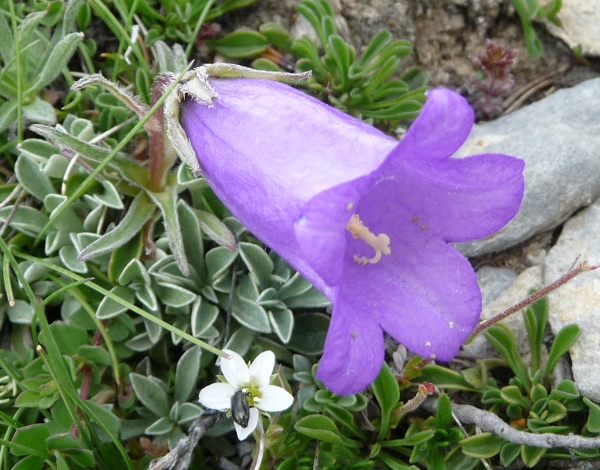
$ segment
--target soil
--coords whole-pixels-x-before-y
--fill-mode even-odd
[[[598,76],[600,68],[579,63],[566,45],[560,40],[551,36],[542,24],[536,24],[536,31],[544,46],[544,53],[539,57],[533,58],[527,53],[521,24],[510,0],[399,0],[329,0],[339,18],[337,22],[341,34],[359,50],[381,29],[388,29],[398,39],[407,39],[414,44],[414,54],[403,63],[406,67],[418,65],[428,73],[430,86],[443,86],[456,90],[469,98],[473,91],[472,80],[478,70],[473,61],[477,54],[485,49],[486,38],[518,50],[512,70],[516,84],[500,100],[504,111],[511,111],[523,105],[542,98],[558,88],[572,86],[582,81]],[[251,7],[237,12],[230,18],[230,24],[224,26],[225,33],[241,26],[256,30],[263,23],[269,21],[278,22],[298,36],[310,30],[303,18],[294,10],[299,0],[260,0]]]

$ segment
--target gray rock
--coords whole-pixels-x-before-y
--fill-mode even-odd
[[[456,245],[465,256],[480,255],[509,248],[532,237],[537,234],[554,228],[565,220],[578,209],[588,205],[600,196],[600,96],[600,79],[593,79],[571,88],[560,90],[546,98],[492,122],[475,126],[469,139],[460,151],[458,155],[471,155],[479,153],[503,153],[520,157],[526,161],[525,174],[526,189],[520,212],[506,227],[489,237],[472,242]]]
[[[487,320],[501,313],[524,299],[528,296],[531,289],[538,289],[542,287],[542,268],[539,266],[534,266],[527,269],[520,274],[512,284],[499,295],[488,303],[484,304],[481,319],[483,321]],[[502,321],[515,333],[519,347],[520,352],[525,356],[528,352],[528,344],[526,331],[524,326],[522,314],[519,311]],[[468,355],[479,358],[494,356],[498,356],[496,350],[488,343],[483,334],[479,334],[471,343],[463,347],[464,352]],[[480,286],[484,295],[488,287],[485,282],[482,282],[482,277],[478,277]],[[488,268],[487,278],[491,273],[489,269],[496,271],[504,268]],[[505,276],[506,272],[499,275]],[[499,282],[494,279],[494,283]]]
[[[493,301],[509,287],[515,280],[518,276],[517,272],[509,268],[494,267],[488,266],[482,266],[477,272],[477,280],[482,293],[482,300],[484,305],[486,305]]]
[[[550,33],[566,42],[571,49],[580,48],[584,55],[600,56],[600,4],[598,1],[582,0],[570,0],[562,3],[562,7],[557,16],[563,25],[558,26],[545,19],[544,22]]]
[[[549,321],[554,334],[564,326],[575,322],[581,327],[581,335],[570,351],[574,379],[582,395],[596,401],[600,401],[600,370],[598,358],[600,355],[600,291],[600,269],[581,274],[549,295],[550,311]],[[586,261],[591,265],[600,265],[600,199],[570,219],[564,226],[563,231],[557,243],[549,252],[546,258],[544,280],[546,284],[554,281],[566,273],[579,256],[579,262]]]

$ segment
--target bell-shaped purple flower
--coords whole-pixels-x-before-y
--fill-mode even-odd
[[[181,123],[198,157],[202,173],[219,198],[248,229],[289,262],[333,302],[333,314],[317,376],[338,395],[360,392],[378,376],[384,357],[384,331],[417,354],[445,361],[452,359],[478,322],[481,309],[481,297],[474,272],[468,261],[450,244],[488,236],[502,227],[516,214],[522,199],[524,185],[522,160],[501,154],[486,154],[460,159],[450,158],[466,139],[473,124],[473,111],[461,96],[444,88],[430,91],[423,109],[400,143],[362,122],[288,86],[270,81],[242,78],[213,78],[208,81],[216,93],[212,106],[189,99],[182,103]]]

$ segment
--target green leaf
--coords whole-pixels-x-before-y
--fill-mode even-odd
[[[168,433],[174,428],[174,424],[169,417],[165,417],[163,416],[156,421],[151,425],[144,431],[146,434],[153,435],[163,435]]]
[[[177,308],[186,306],[192,303],[196,299],[197,295],[194,293],[176,284],[164,282],[160,282],[156,284],[154,291],[158,297],[165,305]]]
[[[498,454],[506,443],[504,439],[489,432],[485,432],[480,434],[479,434],[462,439],[459,443],[461,445],[461,449],[463,453],[469,456],[480,459],[485,459],[493,457]]]
[[[177,209],[177,195],[176,188],[172,187],[160,193],[148,191],[147,193],[155,204],[158,206],[161,211],[171,250],[182,273],[187,276],[190,274],[187,258],[185,253]]]
[[[179,360],[176,367],[174,400],[181,403],[186,402],[192,394],[195,388],[200,368],[200,363],[202,351],[198,346],[193,346],[184,353]]]
[[[13,436],[12,443],[20,445],[16,447],[11,448],[11,454],[18,456],[25,456],[34,452],[29,452],[22,448],[21,446],[27,447],[37,451],[46,452],[46,439],[52,435],[47,424],[32,424],[34,425],[25,426],[18,428]]]
[[[572,324],[564,327],[557,333],[548,356],[546,368],[546,375],[551,374],[556,364],[561,357],[568,352],[570,348],[577,340],[580,334],[580,327],[576,324]]]
[[[240,256],[248,268],[251,277],[254,282],[261,291],[269,287],[271,274],[274,268],[273,262],[264,249],[255,244],[242,242],[239,245]]]
[[[169,417],[169,401],[165,389],[157,383],[157,379],[152,379],[136,373],[131,373],[129,376],[135,394],[142,404],[158,417]]]
[[[8,221],[9,226],[31,237],[36,237],[41,231],[48,221],[48,217],[32,207],[21,205],[17,207],[11,206],[6,206],[0,209],[0,222],[4,223]]]
[[[216,40],[207,40],[205,43],[216,50],[220,53],[231,58],[245,58],[257,56],[266,50],[268,43],[267,39],[260,33],[252,31],[236,31],[220,39]]]
[[[110,297],[104,297],[101,302],[96,312],[96,317],[101,320],[112,318],[126,312],[129,309],[116,300]],[[127,287],[121,286],[115,286],[110,291],[112,295],[131,303],[135,301],[135,291]]]
[[[583,401],[589,410],[588,418],[586,426],[589,431],[593,433],[600,433],[600,405],[591,401],[584,396]]]
[[[452,422],[452,404],[450,399],[448,395],[442,392],[438,398],[436,414],[436,430],[445,429],[449,427]]]
[[[83,249],[78,258],[83,261],[88,260],[101,254],[113,251],[122,246],[136,235],[147,221],[152,217],[155,207],[148,197],[145,192],[140,192],[133,200],[129,209],[117,227]]]
[[[270,22],[262,24],[259,28],[259,32],[267,39],[268,43],[272,44],[278,49],[288,52],[290,52],[292,43],[292,39],[289,32],[282,26],[278,23]]]
[[[507,468],[520,454],[521,445],[508,442],[502,448],[499,455],[501,463]]]
[[[62,70],[67,64],[77,47],[85,35],[81,31],[64,36],[55,46],[46,60],[42,61],[40,69],[36,73],[37,81],[29,87],[28,92],[39,90],[49,84],[60,74]]]
[[[326,315],[317,312],[304,314],[295,316],[295,326],[290,340],[287,346],[292,350],[307,355],[322,354],[325,339],[329,325],[330,318]]]
[[[357,448],[363,447],[361,443],[348,438],[342,435],[334,423],[330,418],[320,415],[311,415],[298,420],[294,426],[295,430],[302,434],[321,441],[334,444],[342,445],[346,447]]]
[[[264,309],[253,301],[243,298],[238,295],[235,295],[233,300],[232,307],[232,316],[242,325],[252,330],[263,333],[270,333],[271,331],[268,315]]]
[[[427,364],[421,371],[421,375],[418,379],[433,383],[439,388],[446,389],[476,391],[476,389],[466,381],[464,377],[459,373],[448,368],[433,364]]]
[[[513,372],[522,383],[528,385],[530,382],[527,373],[527,369],[519,352],[517,342],[514,333],[504,323],[498,323],[487,329],[484,333],[485,337],[490,343],[504,358],[507,361]]]
[[[110,355],[107,350],[100,346],[86,345],[82,345],[77,348],[77,355],[93,363],[101,365],[110,366],[112,365],[112,361]]]
[[[193,209],[194,214],[196,215],[204,232],[208,237],[219,245],[227,248],[232,251],[237,250],[237,244],[234,236],[229,229],[220,219],[209,212],[197,209]]]
[[[11,323],[16,324],[26,325],[30,325],[33,319],[35,312],[33,307],[29,303],[25,301],[20,299],[16,299],[14,305],[8,305],[6,308],[6,312]]]
[[[54,107],[49,103],[36,96],[31,103],[23,106],[23,117],[32,122],[48,125],[55,125],[57,119]]]
[[[219,279],[228,269],[235,260],[237,256],[237,252],[233,252],[225,247],[219,246],[208,251],[205,258],[207,270],[208,279],[213,282]]]
[[[200,296],[198,296],[194,301],[192,307],[190,320],[192,333],[193,337],[201,337],[215,322],[219,314],[219,308]]]
[[[381,412],[381,422],[377,440],[380,441],[384,439],[388,431],[391,419],[391,414],[394,407],[399,402],[400,394],[398,384],[394,376],[388,366],[384,363],[380,373],[372,384],[371,388],[379,404]]]
[[[531,468],[535,466],[541,459],[544,455],[548,449],[544,448],[540,448],[530,447],[525,445],[521,445],[521,458],[526,465]]]
[[[19,182],[27,191],[30,194],[40,201],[44,201],[45,196],[56,192],[48,177],[40,170],[39,165],[30,158],[23,154],[21,154],[17,160],[15,167],[15,173]]]
[[[531,402],[528,398],[523,396],[519,388],[515,385],[512,385],[501,388],[501,396],[506,402],[514,404],[526,409],[527,409],[531,406]]]
[[[528,307],[523,313],[524,322],[528,336],[529,343],[532,356],[532,368],[535,372],[540,368],[544,335],[548,317],[548,306],[547,299],[544,297]]]
[[[268,314],[271,326],[283,344],[286,344],[290,341],[294,326],[294,316],[291,310],[285,308],[285,310],[273,312],[269,310]]]

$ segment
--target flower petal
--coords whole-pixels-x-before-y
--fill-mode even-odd
[[[410,148],[413,152],[429,159],[442,159],[451,156],[466,140],[472,128],[474,120],[474,114],[472,108],[462,96],[447,89],[438,88],[428,91],[426,101],[420,114],[410,127],[401,142],[406,148]]]
[[[363,303],[355,304],[344,302],[343,297],[345,290],[345,285],[339,292],[335,302],[331,321],[325,342],[324,351],[317,372],[317,378],[325,383],[328,388],[335,393],[345,395],[357,393],[365,389],[377,376],[382,366],[384,355],[383,332],[377,323],[370,316],[370,306]]]
[[[447,361],[453,358],[478,321],[481,310],[481,296],[474,272],[469,262],[454,248],[439,238],[409,212],[409,208],[397,207],[394,217],[390,217],[388,208],[377,203],[398,189],[393,179],[377,185],[363,200],[358,211],[365,224],[375,233],[389,234],[391,254],[383,257],[375,264],[359,265],[351,259],[354,255],[371,256],[373,249],[360,240],[355,240],[348,234],[344,273],[342,284],[335,306],[345,311],[350,308],[364,311],[362,324],[375,323],[412,351],[426,357],[435,354],[439,360]]]
[[[242,441],[246,439],[255,429],[258,423],[259,416],[259,412],[256,408],[252,407],[250,410],[248,425],[247,427],[243,427],[234,421],[234,426],[239,440]]]
[[[259,403],[255,405],[263,411],[272,412],[282,411],[288,408],[292,405],[294,399],[292,395],[283,388],[273,385],[268,385],[265,387],[261,387],[261,392],[262,396]]]
[[[269,385],[270,381],[270,377],[273,371],[275,364],[275,354],[271,351],[267,350],[259,354],[254,360],[250,366],[249,371],[251,379],[252,380],[256,381],[261,389]]]
[[[223,349],[224,352],[231,356],[231,359],[221,358],[220,361],[220,367],[223,374],[228,383],[236,389],[241,389],[249,383],[250,379],[249,369],[242,357],[234,351]]]
[[[224,411],[231,408],[231,399],[236,390],[236,388],[227,383],[214,383],[202,389],[200,392],[198,400],[204,407],[217,410]]]
[[[486,154],[460,159],[451,159],[430,161],[415,152],[402,141],[377,172],[383,178],[393,174],[395,182],[385,193],[387,199],[396,201],[410,211],[412,217],[416,217],[420,225],[426,226],[430,232],[449,242],[466,241],[490,235],[502,227],[512,219],[519,209],[524,191],[523,160],[499,154]]]
[[[323,279],[330,286],[337,285],[342,275],[342,261],[345,248],[345,242],[346,226],[352,214],[352,208],[356,206],[363,194],[372,183],[371,174],[334,187],[317,194],[302,208],[302,215],[295,223],[295,233],[298,244],[310,265]]]

